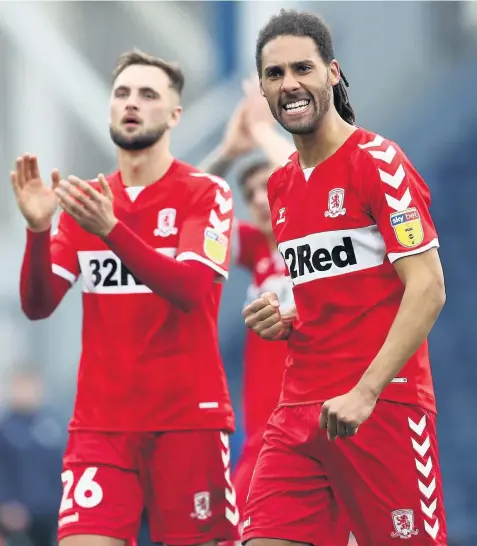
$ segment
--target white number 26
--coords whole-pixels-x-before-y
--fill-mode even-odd
[[[92,508],[100,504],[103,498],[103,491],[98,482],[93,481],[98,469],[97,467],[87,467],[75,485],[75,477],[72,470],[66,470],[60,475],[63,483],[63,494],[60,506],[60,513],[73,508],[73,500],[80,508]],[[69,496],[73,489],[72,498]]]

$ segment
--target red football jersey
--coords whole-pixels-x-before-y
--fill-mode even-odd
[[[220,282],[215,282],[209,295],[189,312],[182,311],[154,293],[138,279],[134,277],[100,238],[83,230],[66,214],[61,214],[58,231],[53,235],[51,248],[53,271],[73,283],[80,274],[83,278],[83,311],[82,352],[78,376],[78,389],[70,429],[92,429],[108,431],[159,431],[189,429],[234,429],[234,419],[218,345],[217,322],[222,286]],[[178,260],[195,260],[206,264],[217,272],[217,280],[227,278],[230,252],[229,241],[233,212],[230,188],[223,179],[201,173],[189,165],[176,160],[162,179],[143,189],[124,187],[119,171],[107,177],[114,196],[115,215],[154,249]]]
[[[294,285],[293,289],[298,315],[289,339],[289,355],[281,398],[282,405],[326,400],[345,393],[355,386],[383,345],[400,305],[404,288],[392,264],[396,259],[439,247],[435,229],[429,212],[430,196],[429,189],[400,148],[394,143],[359,127],[333,156],[314,168],[301,170],[296,153],[287,164],[271,175],[268,188],[274,232]],[[429,410],[436,411],[427,342],[424,342],[380,397],[387,400],[420,405]]]
[[[255,433],[264,428],[272,412],[278,404],[287,352],[287,343],[283,341],[266,341],[252,331],[247,329],[245,347],[243,393],[243,405],[245,429],[246,435],[250,437]],[[277,294],[280,302],[281,309],[288,310],[294,305],[291,280],[285,276],[286,268],[283,258],[277,250],[270,247],[270,243],[265,236],[257,227],[240,221],[237,226],[235,257],[237,263],[252,272],[253,280],[247,291],[246,306],[265,292],[273,292]]]

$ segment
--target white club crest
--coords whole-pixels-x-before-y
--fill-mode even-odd
[[[414,529],[414,513],[412,509],[400,509],[392,512],[392,519],[395,531],[391,533],[391,537],[394,538],[409,539],[414,535],[418,535],[418,530]]]
[[[194,518],[196,518],[199,520],[204,520],[208,519],[211,515],[210,504],[210,493],[205,491],[194,494],[194,508],[195,512],[190,515]]]
[[[335,218],[346,213],[346,208],[343,207],[344,203],[345,193],[344,189],[340,188],[336,188],[329,191],[328,202],[328,210],[324,212],[325,217]]]
[[[171,208],[167,208],[159,211],[157,221],[157,227],[154,231],[154,236],[166,237],[177,234],[179,230],[175,227],[176,215],[176,209]]]

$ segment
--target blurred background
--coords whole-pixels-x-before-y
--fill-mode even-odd
[[[56,166],[64,176],[75,174],[86,179],[115,168],[115,151],[108,137],[108,106],[111,72],[118,54],[135,47],[181,64],[186,76],[183,119],[173,136],[173,153],[183,160],[197,164],[218,145],[231,112],[242,96],[241,80],[254,71],[254,48],[258,30],[270,15],[287,6],[323,14],[333,30],[336,55],[350,83],[349,98],[357,114],[357,123],[398,142],[430,185],[433,197],[432,213],[438,229],[447,288],[447,303],[433,331],[430,342],[439,414],[438,427],[450,545],[477,546],[477,250],[477,68],[477,2],[84,2],[0,2],[0,166],[3,188],[0,204],[0,374],[0,544],[51,545],[60,497],[61,458],[75,390],[81,324],[80,287],[73,289],[50,320],[30,324],[20,313],[18,283],[25,236],[24,223],[14,204],[8,174],[17,155],[26,152],[38,154],[44,177]],[[235,267],[225,288],[220,324],[221,346],[240,427],[233,438],[234,460],[238,457],[242,440],[241,391],[244,330],[240,314],[250,277],[247,272]],[[247,208],[236,191],[236,216],[247,219]],[[227,181],[234,187],[234,169]]]

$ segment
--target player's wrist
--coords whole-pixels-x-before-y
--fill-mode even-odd
[[[267,138],[270,134],[275,132],[274,127],[267,122],[263,121],[254,122],[250,123],[248,129],[251,136],[255,143],[258,145],[262,142],[264,138]]]
[[[100,237],[106,240],[107,239],[111,236],[118,226],[119,225],[119,221],[116,217],[109,222],[107,227],[104,229],[102,233],[100,233]]]
[[[361,380],[354,388],[353,390],[358,393],[361,397],[370,403],[375,403],[379,397],[382,391],[381,387],[370,382]]]
[[[216,159],[221,162],[225,164],[231,163],[237,159],[241,155],[240,151],[236,149],[232,144],[221,143],[218,148]]]
[[[51,220],[46,223],[35,224],[27,223],[27,230],[33,233],[40,233],[49,232],[51,228]]]

